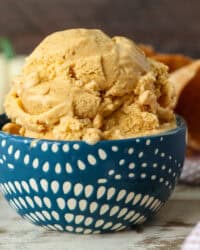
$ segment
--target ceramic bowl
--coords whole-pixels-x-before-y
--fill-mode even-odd
[[[177,116],[177,128],[155,135],[128,139],[101,141],[94,145],[90,145],[82,141],[66,141],[38,140],[7,134],[0,131],[0,189],[7,201],[22,217],[35,224],[48,229],[88,234],[93,233],[101,233],[115,231],[119,231],[131,226],[141,224],[156,214],[168,199],[174,188],[181,171],[184,159],[185,149],[185,135],[186,127],[183,119]],[[1,116],[1,124],[5,117]]]

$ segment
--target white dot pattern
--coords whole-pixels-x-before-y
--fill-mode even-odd
[[[129,165],[129,169],[134,169],[135,167],[135,163],[131,162]]]
[[[142,158],[144,154],[145,153],[141,152],[138,154],[138,158]]]
[[[63,183],[63,193],[65,194],[69,193],[69,192],[71,189],[71,183],[67,181]]]
[[[11,144],[8,149],[8,153],[10,156],[13,152],[13,146]]]
[[[8,168],[13,169],[14,169],[14,165],[10,163],[7,164]]]
[[[123,159],[122,158],[119,162],[119,166],[120,164],[121,166],[125,164],[125,160]]]
[[[18,160],[20,157],[20,150],[17,150],[14,155],[15,160]]]
[[[33,168],[38,168],[39,164],[39,159],[37,158],[36,157],[33,161],[32,166],[33,164]]]
[[[116,146],[112,146],[112,151],[114,152],[116,152],[120,149]]]
[[[66,163],[66,164],[65,168],[67,173],[70,174],[73,172],[73,171],[72,167],[70,163]]]
[[[41,179],[40,184],[42,189],[46,192],[48,191],[48,181],[45,179]]]
[[[151,140],[149,139],[146,140],[146,144],[148,147],[151,143]]]
[[[79,169],[81,170],[85,170],[86,167],[84,162],[80,160],[78,160],[77,163]]]
[[[89,154],[87,158],[90,165],[95,165],[96,163],[96,159],[93,155]]]
[[[74,215],[70,213],[66,213],[64,217],[65,217],[65,219],[69,224],[72,220],[73,222],[74,216]]]
[[[48,146],[47,142],[44,142],[43,144],[42,142],[41,149],[44,153],[45,152],[48,150]]]
[[[26,156],[25,154],[24,160],[24,164],[27,165],[29,164],[30,158],[28,154]]]
[[[87,207],[87,200],[83,199],[79,201],[79,207],[80,211],[85,211]]]
[[[6,145],[6,140],[5,139],[1,141],[2,148],[3,147],[7,146]]]
[[[46,162],[44,163],[42,168],[44,172],[48,172],[50,167],[49,162]]]
[[[60,174],[62,170],[61,167],[60,163],[56,163],[55,170],[56,174]]]
[[[99,158],[102,160],[106,160],[107,156],[106,152],[102,149],[99,149],[98,152]]]
[[[74,150],[79,150],[80,147],[79,144],[74,144],[73,147]]]
[[[38,192],[38,186],[36,180],[32,178],[32,179],[29,180],[29,183],[32,189],[36,192]]]
[[[51,149],[53,153],[57,153],[58,151],[58,146],[55,142],[54,145],[53,143]]]
[[[128,149],[128,154],[131,155],[134,153],[134,147],[133,149],[132,147]]]
[[[62,148],[63,151],[65,152],[69,152],[69,145],[68,144],[64,144]]]
[[[112,169],[110,171],[109,169],[108,175],[112,175],[116,172]]]
[[[115,179],[118,180],[119,180],[123,177],[119,174],[117,174],[116,176],[115,174]]]
[[[58,206],[62,211],[65,207],[65,200],[62,198],[57,198],[57,199],[56,201]]]
[[[78,196],[82,193],[83,189],[83,185],[81,183],[77,183],[76,185],[75,183],[74,190],[74,195],[77,196]]]
[[[106,215],[108,212],[110,217],[116,216],[116,218],[121,219],[121,218],[126,221],[135,222],[135,224],[140,224],[144,222],[147,218],[139,213],[132,210],[131,211],[126,207],[122,208],[119,206],[113,206],[112,208],[109,204],[105,204],[100,207],[99,212],[100,216]],[[103,219],[99,219],[95,223],[92,217],[86,217],[81,214],[76,215],[75,217],[73,213],[65,213],[64,216],[66,222],[71,223],[73,222],[77,225],[82,225],[82,222],[86,226],[94,225],[95,228],[109,229],[110,228],[115,231],[116,229],[122,230],[126,227],[121,223],[114,224],[111,222],[107,222]],[[157,211],[157,210],[163,203],[158,199],[154,199],[154,197],[149,197],[148,195],[136,194],[136,195],[132,192],[126,195],[126,190],[121,190],[116,197],[120,197],[120,201],[124,196],[126,196],[125,203],[126,204],[132,200],[132,205],[141,204],[139,205],[147,207],[153,211]],[[51,211],[51,213],[45,210],[40,212],[38,211],[25,215],[25,217],[33,222],[50,220],[54,219],[59,222],[61,216],[55,211]],[[11,206],[17,209],[25,209],[29,206],[33,208],[38,204],[41,206],[42,201],[39,197],[35,196],[33,201],[29,196],[25,196],[25,200],[21,197],[12,201],[10,201]],[[64,199],[58,197],[57,202],[59,209],[64,209],[66,205]],[[95,212],[98,208],[98,203],[93,202],[89,205],[91,214]],[[76,205],[76,200],[72,198],[68,202],[69,209],[73,211]],[[76,232],[80,232],[87,229],[83,227],[75,227]],[[52,229],[56,225],[57,230],[63,230],[62,226],[58,224],[54,224],[54,226],[51,225]],[[50,208],[48,197],[46,200],[44,198],[44,203]],[[60,185],[54,181],[51,186],[56,185]],[[3,185],[6,187],[9,185]],[[97,233],[96,229],[94,233]],[[2,184],[1,187],[2,190]]]
[[[147,163],[145,162],[143,163],[142,164],[141,166],[144,168],[147,167]]]
[[[83,158],[81,155],[82,143],[56,143],[41,141],[38,140],[31,143],[27,139],[26,143],[32,151],[38,149],[44,157],[40,159],[40,154],[31,154],[9,143],[5,140],[1,140],[0,145],[2,149],[2,153],[0,157],[0,163],[5,167],[13,171],[17,170],[19,163],[30,171],[34,171],[35,175],[29,175],[33,178],[22,180],[10,181],[6,183],[0,183],[0,190],[9,200],[9,204],[15,209],[21,212],[25,218],[35,223],[41,223],[46,228],[54,230],[74,232],[88,234],[92,233],[96,234],[104,230],[111,230],[116,231],[123,230],[129,223],[140,224],[147,220],[148,216],[144,216],[140,209],[141,208],[149,213],[155,213],[163,204],[159,197],[154,197],[150,194],[140,193],[131,191],[127,188],[136,178],[140,179],[144,182],[149,181],[154,185],[159,185],[159,188],[171,191],[174,187],[174,179],[178,177],[180,173],[176,170],[175,165],[180,168],[182,164],[174,155],[155,145],[153,139],[137,139],[137,145],[142,144],[139,149],[132,144],[122,148],[116,141],[110,146],[104,147],[97,147],[86,153]],[[90,178],[86,184],[82,183],[81,179],[75,182],[74,175],[78,171],[84,176],[86,172],[90,170],[97,174],[95,182],[90,184]],[[145,152],[147,148],[152,155],[152,161],[148,162],[148,153]],[[63,163],[58,156],[59,156],[60,150],[65,157],[65,162]],[[105,170],[102,176],[98,175],[101,165]],[[127,187],[120,186],[124,179],[127,183]],[[36,179],[37,171],[41,171],[40,179]],[[47,173],[52,173],[54,177],[50,181]],[[70,153],[77,154],[76,158],[72,160]],[[60,181],[60,176],[65,175],[65,181]],[[160,145],[166,141],[162,138],[160,138]],[[66,223],[66,225],[60,224],[62,218]],[[112,178],[113,184],[109,186],[111,182],[108,180]],[[110,166],[107,165],[107,160],[110,160]],[[162,170],[158,175],[157,170]]]
[[[55,180],[51,182],[51,189],[54,194],[56,194],[59,190],[59,182]]]

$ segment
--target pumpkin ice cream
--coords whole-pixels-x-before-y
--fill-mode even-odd
[[[147,58],[134,42],[124,37],[109,37],[100,30],[72,29],[54,33],[45,38],[27,59],[20,75],[14,79],[14,84],[5,101],[5,109],[8,116],[11,120],[10,124],[5,125],[4,131],[19,134],[26,137],[66,140],[83,140],[94,142],[105,139],[119,139],[155,133],[175,127],[175,117],[172,109],[175,102],[173,87],[168,80],[168,70],[166,66]]]

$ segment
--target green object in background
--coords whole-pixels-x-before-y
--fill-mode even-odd
[[[14,52],[13,47],[11,43],[8,39],[4,37],[0,37],[0,52],[4,52],[3,53],[8,59],[12,59],[14,56]]]

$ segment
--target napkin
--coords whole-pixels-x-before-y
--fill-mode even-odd
[[[180,181],[187,184],[198,185],[200,184],[200,152],[198,156],[198,154],[191,157],[188,157],[186,158],[182,173],[180,179]]]
[[[181,249],[182,250],[200,250],[200,222],[199,222],[194,229],[193,229],[191,233],[186,239]]]
[[[185,162],[181,176],[180,181],[187,184],[199,185],[200,183],[200,155],[197,154],[190,157],[186,158]],[[200,250],[200,222],[198,222],[198,224],[196,226],[189,235],[184,242],[182,247],[181,250]]]

